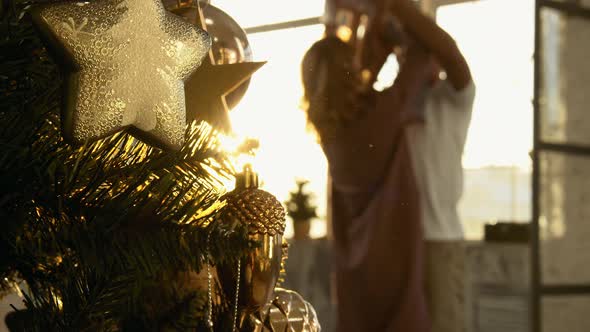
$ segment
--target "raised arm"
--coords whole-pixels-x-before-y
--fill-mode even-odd
[[[466,87],[472,79],[470,71],[467,63],[451,36],[442,29],[430,18],[421,12],[411,0],[389,0],[389,9],[398,19],[402,24],[407,32],[430,53],[436,58],[447,74],[447,78],[456,90],[460,90]]]

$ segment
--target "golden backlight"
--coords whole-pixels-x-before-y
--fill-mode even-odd
[[[497,0],[472,2],[441,7],[437,13],[438,21],[455,39],[469,62],[477,88],[472,123],[468,136],[464,158],[465,168],[478,168],[492,165],[503,166],[517,166],[525,171],[530,169],[529,151],[532,147],[532,100],[533,68],[532,63],[533,41],[533,0]],[[248,35],[256,61],[269,61],[266,65],[253,75],[249,90],[243,100],[231,113],[234,128],[239,137],[254,137],[260,139],[260,148],[253,162],[262,182],[262,187],[276,195],[281,202],[287,199],[289,191],[294,189],[297,177],[310,180],[308,189],[315,193],[320,219],[312,225],[312,236],[317,237],[325,234],[327,162],[313,135],[307,131],[305,115],[300,108],[302,95],[300,63],[305,51],[323,35],[323,25],[317,25]],[[251,3],[234,10],[226,11],[245,27],[272,23],[268,15],[260,15],[260,10]],[[397,70],[396,61],[389,61],[379,78],[389,85]],[[314,10],[301,8],[300,18],[321,15],[321,12],[306,16],[302,14],[316,11],[324,6],[305,0],[299,7],[314,6]],[[228,0],[213,2],[223,9],[236,6]],[[285,236],[289,237],[292,231],[289,222]],[[297,17],[297,12],[290,12],[290,16]],[[292,3],[276,0],[272,3]],[[249,10],[253,13],[249,16],[244,10]],[[255,16],[262,20],[258,25]]]

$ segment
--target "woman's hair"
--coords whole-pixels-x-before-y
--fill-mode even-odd
[[[306,112],[308,122],[316,131],[320,139],[325,140],[335,136],[337,132],[357,117],[361,108],[360,98],[360,82],[358,73],[353,69],[353,60],[354,52],[351,46],[334,37],[327,37],[313,44],[303,58],[301,72],[303,87],[304,87],[303,108]]]

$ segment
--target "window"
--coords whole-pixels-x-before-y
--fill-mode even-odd
[[[311,45],[322,37],[324,29],[323,25],[316,24],[249,34],[248,38],[256,61],[268,62],[252,76],[250,85],[247,93],[231,114],[234,129],[240,137],[257,137],[260,141],[260,148],[253,163],[261,179],[263,188],[272,193],[281,201],[288,199],[290,191],[296,189],[296,179],[303,178],[310,181],[306,189],[314,193],[320,218],[312,224],[311,237],[320,237],[326,234],[325,214],[326,210],[326,199],[327,165],[324,155],[313,134],[307,130],[305,115],[300,106],[303,93],[300,75],[300,64],[304,54]],[[290,1],[277,1],[265,0],[247,1],[224,0],[211,2],[230,15],[245,29],[271,24],[322,16],[325,2],[314,0]],[[288,238],[292,233],[292,225],[288,221],[286,232]],[[265,9],[261,10],[251,10],[255,7]]]
[[[453,0],[456,4],[437,7],[437,22],[454,37],[469,62],[477,87],[472,123],[468,136],[464,158],[465,174],[465,193],[459,208],[468,239],[476,239],[482,236],[484,222],[494,221],[530,221],[530,168],[529,152],[532,148],[533,34],[534,0],[486,0],[465,2]],[[228,13],[243,27],[250,31],[261,31],[255,27],[297,20],[307,21],[305,26],[273,30],[272,26],[266,32],[252,33],[249,37],[255,60],[268,61],[253,77],[247,94],[231,115],[238,135],[259,137],[261,146],[256,159],[256,167],[264,183],[264,187],[283,201],[288,198],[289,191],[295,189],[295,178],[307,178],[310,182],[307,188],[315,193],[320,216],[326,216],[326,198],[327,162],[313,135],[307,132],[305,116],[299,107],[302,95],[300,79],[300,62],[306,50],[322,36],[323,26],[307,19],[322,16],[325,1],[310,0],[292,1],[258,0],[249,1],[213,0],[212,3]],[[381,73],[378,89],[390,85],[398,68],[393,56]],[[320,218],[312,227],[312,236],[317,237],[326,234],[325,218]],[[433,0],[429,3],[450,3],[446,0]],[[287,236],[292,233],[288,223]]]
[[[324,10],[324,1],[320,0],[299,0],[295,1],[275,0],[252,0],[248,1],[238,0],[212,0],[211,3],[217,7],[223,10],[234,18],[243,28],[247,28],[302,19],[321,16]]]
[[[459,208],[468,239],[482,238],[483,223],[492,221],[530,221],[531,203],[531,162],[528,154],[532,150],[533,96],[534,8],[534,0],[482,0],[438,7],[436,14],[437,21],[456,41],[469,63],[477,89],[472,118],[465,149],[464,160],[465,173],[464,196]]]

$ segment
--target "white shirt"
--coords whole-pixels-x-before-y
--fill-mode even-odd
[[[471,118],[473,102],[475,95],[475,85],[471,81],[466,87],[459,91],[455,90],[451,84],[445,80],[440,80],[433,86],[425,91],[415,110],[423,115],[424,121],[407,126],[406,132],[417,184],[420,192],[420,201],[424,234],[425,238],[429,240],[455,240],[463,238],[463,228],[458,215],[457,207],[463,191],[463,176],[462,157],[467,133]]]

